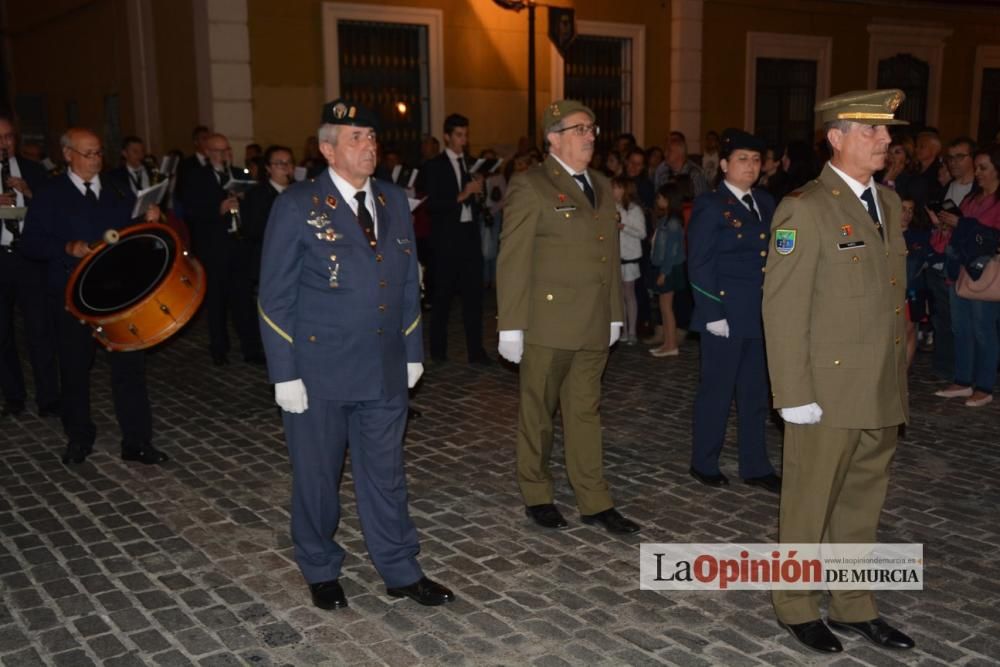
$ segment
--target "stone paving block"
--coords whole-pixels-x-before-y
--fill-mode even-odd
[[[152,658],[155,664],[165,667],[187,667],[194,662],[178,650],[174,649],[154,655]]]
[[[52,657],[52,664],[58,667],[87,667],[96,664],[83,650],[74,650],[57,654]]]

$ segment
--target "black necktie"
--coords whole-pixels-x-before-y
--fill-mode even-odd
[[[861,199],[865,202],[870,216],[878,229],[880,236],[884,239],[884,234],[883,227],[880,221],[877,209],[871,188],[866,188],[861,195]]]
[[[224,171],[214,170],[219,185],[222,186],[227,181],[225,177]]]
[[[358,202],[357,215],[358,221],[369,243],[370,247],[374,250],[377,244],[377,240],[374,231],[374,221],[370,213],[365,204],[366,192],[362,190],[355,193],[355,198]]]
[[[131,174],[134,185],[137,192],[142,190],[142,179],[141,174],[138,170],[130,173]]]
[[[591,205],[591,206],[596,208],[596,197],[594,191],[586,177],[586,175],[581,173],[582,174],[574,174],[573,177],[575,179],[581,184],[583,191]]]
[[[758,222],[761,220],[760,215],[755,206],[754,201],[751,194],[747,193],[742,197],[742,201],[745,202],[750,211]]]
[[[85,187],[85,198],[92,203],[95,204],[99,201],[96,194],[92,189],[92,185],[89,181],[84,183]]]
[[[459,166],[460,175],[461,179],[461,186],[463,190],[468,183],[469,183],[471,179],[467,170],[463,156],[459,155],[456,159]]]

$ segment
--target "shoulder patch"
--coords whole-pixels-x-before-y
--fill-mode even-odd
[[[780,255],[788,255],[792,253],[795,247],[797,229],[776,229],[774,235],[774,244],[776,252]]]

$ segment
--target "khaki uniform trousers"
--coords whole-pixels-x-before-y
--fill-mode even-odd
[[[608,359],[608,350],[565,350],[526,344],[520,364],[520,397],[517,448],[517,474],[520,490],[527,506],[553,503],[553,485],[549,467],[553,438],[553,418],[558,406],[562,410],[566,470],[582,515],[595,514],[613,507],[607,483],[603,477],[602,440],[599,409],[600,401],[601,377]]]
[[[866,430],[786,423],[784,434],[784,456],[779,528],[779,542],[784,543],[873,543],[877,541],[877,528],[888,485],[888,468],[897,445],[897,427]],[[786,624],[797,624],[819,619],[822,590],[774,590],[772,600],[778,619]],[[872,620],[878,616],[873,590],[833,590],[828,618],[843,622],[858,622]]]

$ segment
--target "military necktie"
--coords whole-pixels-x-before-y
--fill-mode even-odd
[[[582,174],[574,174],[573,177],[575,179],[581,184],[583,191],[591,205],[591,206],[596,208],[596,198],[595,193],[586,176],[587,175],[580,173]]]
[[[757,221],[760,222],[761,218],[759,213],[755,206],[755,204],[752,195],[748,193],[742,197],[742,201],[745,202],[750,211],[754,216]]]
[[[98,201],[98,198],[96,194],[92,189],[92,184],[88,181],[84,183],[85,187],[85,191],[84,195],[87,200],[95,205]]]
[[[355,193],[355,198],[358,202],[357,217],[359,223],[369,243],[370,247],[374,250],[377,244],[374,227],[374,221],[365,203],[366,196],[366,192],[362,190]]]
[[[866,188],[861,195],[861,199],[865,202],[870,216],[875,224],[882,239],[884,240],[884,233],[882,224],[880,220],[871,188]]]
[[[142,191],[142,179],[140,171],[135,171],[131,173],[130,171],[132,179],[136,192]]]

